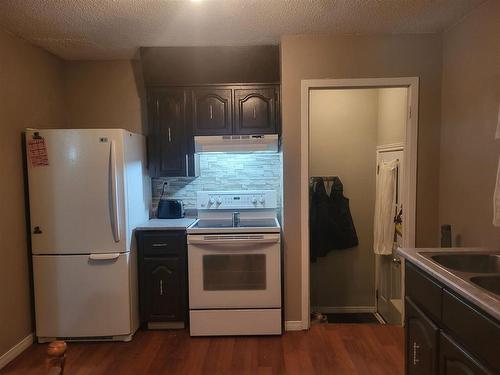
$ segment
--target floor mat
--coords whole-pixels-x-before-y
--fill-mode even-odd
[[[335,313],[333,314],[323,314],[327,316],[328,323],[365,323],[380,324],[380,323],[373,313]]]

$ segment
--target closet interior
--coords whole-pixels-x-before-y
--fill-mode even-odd
[[[382,88],[338,88],[310,90],[309,134],[309,200],[310,292],[311,322],[340,322],[401,323],[401,266],[399,258],[395,254],[396,247],[401,244],[404,213],[402,196],[405,192],[403,173],[408,107],[408,91],[406,87]]]

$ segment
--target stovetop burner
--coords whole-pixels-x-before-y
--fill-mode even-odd
[[[201,191],[197,192],[197,207],[199,220],[186,230],[190,234],[214,234],[279,233],[281,229],[277,217],[277,201],[276,192],[271,190],[247,190],[243,191]]]

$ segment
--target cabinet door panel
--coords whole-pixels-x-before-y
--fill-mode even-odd
[[[145,297],[143,300],[145,307],[146,320],[151,321],[168,321],[183,320],[183,308],[181,290],[181,285],[179,265],[179,260],[176,256],[172,258],[154,259],[144,259],[143,263],[144,279],[144,288],[141,292],[145,293]]]
[[[186,174],[187,136],[185,114],[185,97],[183,89],[165,89],[160,91],[156,91],[151,95],[150,114],[151,119],[149,133],[148,137],[150,146],[151,163],[154,169],[153,175],[158,177],[163,176],[183,176]]]
[[[468,353],[464,351],[461,347],[445,334],[441,333],[440,338],[440,353],[439,357],[440,367],[440,374],[445,375],[492,375],[494,374],[480,364]]]
[[[232,89],[200,88],[198,89],[193,89],[191,94],[192,100],[192,111],[193,131],[195,135],[226,135],[232,133]]]
[[[234,89],[235,113],[235,119],[234,134],[268,134],[277,132],[277,126],[276,97],[277,93],[275,87],[266,87],[262,88]]]
[[[405,305],[406,309],[405,325],[406,333],[406,370],[408,375],[428,375],[437,374],[437,364],[438,336],[439,330],[407,296]]]

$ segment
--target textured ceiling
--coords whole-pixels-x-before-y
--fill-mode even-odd
[[[138,46],[190,46],[278,44],[280,35],[310,33],[428,33],[439,32],[452,25],[485,0],[229,0],[0,0],[0,26],[66,59],[106,59],[129,58],[135,55]]]

